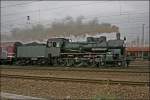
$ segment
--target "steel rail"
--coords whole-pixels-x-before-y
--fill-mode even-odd
[[[144,82],[130,81],[126,81],[112,80],[108,80],[94,79],[89,79],[75,78],[69,78],[55,77],[47,77],[43,76],[45,77],[39,76],[32,76],[18,75],[3,74],[1,74],[1,77],[10,78],[25,79],[35,80],[50,81],[60,81],[69,82],[73,82],[88,83],[92,83],[107,84],[113,84],[128,85],[132,85],[145,86],[149,86],[149,82]]]
[[[10,70],[8,69],[14,70],[12,69],[17,70],[42,70],[57,71],[72,71],[87,72],[112,72],[116,73],[114,72],[127,73],[149,73],[150,71],[141,71],[142,68],[141,67],[139,71],[136,70],[135,72],[135,70],[127,69],[122,69],[120,68],[116,69],[112,68],[112,69],[107,68],[109,69],[105,69],[91,68],[68,68],[64,67],[66,68],[62,67],[64,68],[58,67],[52,67],[54,68],[50,67],[52,68],[44,67],[8,67],[10,68],[6,67],[8,68],[4,67],[0,67],[1,70],[4,70],[2,69],[7,70],[7,69]],[[134,69],[136,69],[135,67]]]
[[[112,72],[116,73],[114,72],[127,73],[149,73],[149,71],[143,71],[139,70],[141,71],[127,70],[122,70],[116,69],[118,70],[114,69],[99,69],[101,70],[95,69],[74,69],[70,68],[72,69],[68,68],[60,68],[62,69],[54,68],[1,68],[2,71],[4,69],[5,70],[9,69],[14,70],[43,70],[56,71],[73,71],[86,72]]]

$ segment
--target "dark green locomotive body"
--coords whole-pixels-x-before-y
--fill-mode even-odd
[[[126,66],[125,48],[124,41],[123,39],[122,41],[117,33],[117,39],[111,40],[106,41],[106,37],[103,36],[98,38],[90,37],[87,38],[87,41],[81,42],[71,42],[67,39],[60,38],[50,39],[47,41],[47,45],[49,45],[49,47],[56,47],[60,48],[60,56],[58,57],[60,62],[64,64],[66,66],[73,66],[78,64],[79,65],[102,66],[109,64],[112,65],[122,66]]]
[[[108,65],[119,66],[126,66],[125,44],[124,42],[125,41],[120,39],[118,33],[117,35],[117,39],[111,40],[106,40],[106,37],[102,36],[97,38],[92,37],[88,37],[86,41],[82,42],[72,42],[68,40],[70,39],[60,38],[52,38],[48,39],[46,44],[33,43],[25,44],[18,46],[17,45],[16,58],[16,63],[27,64],[48,64],[64,66],[97,66],[99,67]]]

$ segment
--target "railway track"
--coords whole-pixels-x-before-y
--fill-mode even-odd
[[[87,83],[92,83],[107,84],[113,84],[128,85],[132,85],[145,86],[149,86],[149,82],[143,82],[129,81],[124,81],[112,80],[108,80],[94,79],[88,79],[74,78],[69,78],[55,77],[47,77],[43,76],[45,77],[40,76],[36,76],[22,75],[15,75],[5,74],[1,74],[1,77],[8,78],[24,79],[36,80],[51,81],[56,81],[71,82],[77,82],[84,83],[82,82]]]
[[[106,69],[102,68],[103,69],[95,68],[79,68],[65,67],[36,67],[32,66],[31,68],[31,66],[25,67],[10,67],[12,66],[7,67],[3,66],[4,67],[0,67],[2,71],[3,70],[42,70],[57,71],[71,71],[86,72],[113,72],[128,73],[149,73],[149,72],[148,68],[141,68],[139,69],[133,68],[134,69],[130,68],[104,68]]]

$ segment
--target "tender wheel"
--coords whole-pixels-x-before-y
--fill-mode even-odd
[[[123,64],[120,62],[118,62],[117,65],[120,66]]]

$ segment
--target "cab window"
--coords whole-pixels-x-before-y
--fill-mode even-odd
[[[57,44],[55,43],[57,42],[53,42],[53,47],[56,47]]]
[[[52,42],[48,42],[48,47],[52,47]]]

